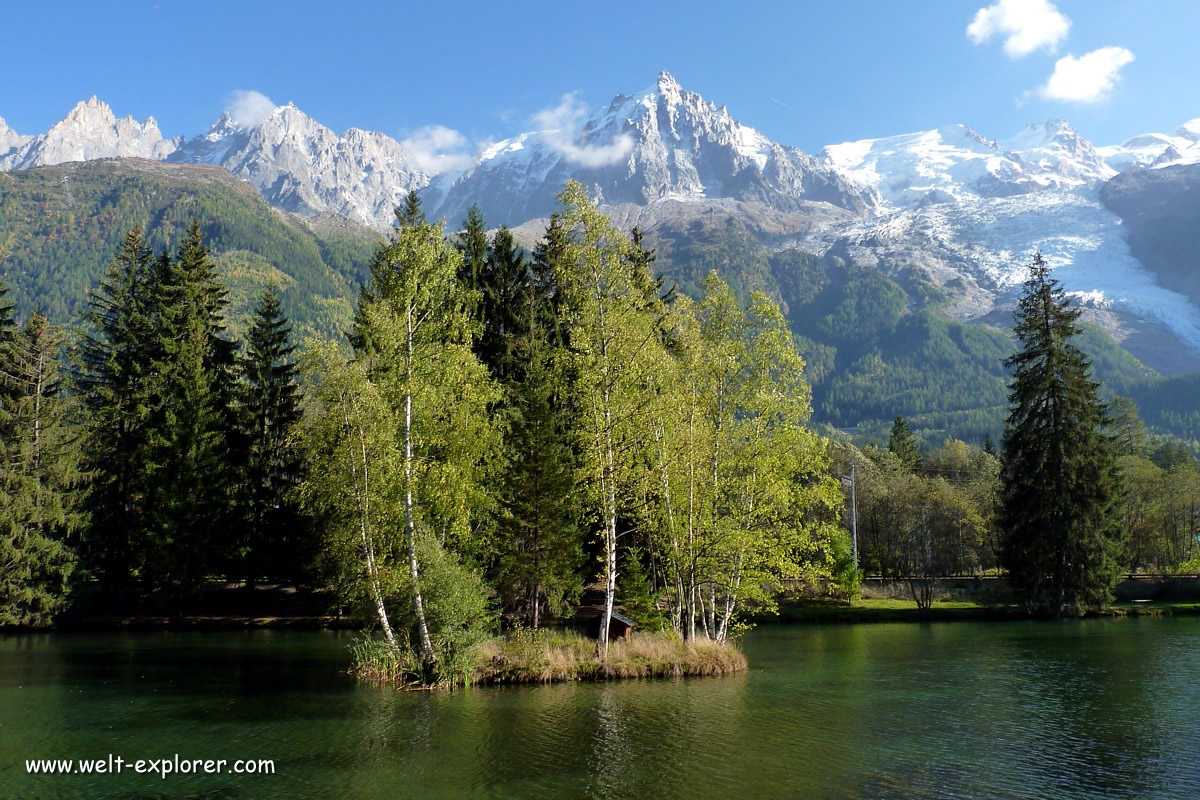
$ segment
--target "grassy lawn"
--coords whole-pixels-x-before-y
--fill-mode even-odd
[[[914,600],[890,598],[861,598],[846,606],[845,602],[829,600],[794,600],[781,603],[779,617],[764,617],[757,621],[789,623],[818,622],[846,623],[861,622],[889,622],[935,620],[941,621],[952,620],[1015,619],[1024,618],[1020,610],[1011,606],[987,606],[968,601],[937,601],[923,618]],[[1200,601],[1180,601],[1121,602],[1113,604],[1087,616],[1169,616],[1200,615]]]

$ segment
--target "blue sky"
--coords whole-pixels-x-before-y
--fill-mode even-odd
[[[261,93],[277,103],[292,102],[331,128],[362,127],[405,139],[435,124],[459,133],[443,137],[450,146],[467,148],[529,128],[534,114],[559,104],[564,93],[591,107],[650,86],[661,68],[775,140],[815,152],[828,143],[901,133],[963,121],[991,138],[1005,138],[1030,122],[1062,116],[1097,144],[1111,144],[1147,130],[1169,132],[1200,113],[1200,82],[1195,65],[1200,2],[1052,0],[852,0],[735,5],[728,2],[642,3],[304,2],[156,2],[58,3],[9,11],[0,62],[0,115],[19,133],[38,133],[62,117],[76,101],[96,94],[120,115],[155,116],[165,136],[201,134],[241,90]]]

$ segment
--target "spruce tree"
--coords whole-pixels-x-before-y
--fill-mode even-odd
[[[915,470],[920,464],[921,459],[919,447],[911,433],[906,422],[902,416],[896,416],[886,448],[910,471]]]
[[[504,362],[510,424],[506,439],[507,478],[501,490],[503,513],[501,517],[497,583],[506,606],[524,615],[531,627],[538,628],[547,614],[562,617],[576,603],[582,590],[583,533],[579,511],[583,499],[576,483],[579,439],[574,417],[567,412],[570,393],[565,352],[556,344],[548,297],[525,292],[526,318],[511,341],[512,352]]]
[[[255,310],[246,339],[246,348],[238,362],[237,402],[239,418],[236,454],[240,476],[236,502],[238,527],[233,555],[251,585],[258,576],[291,581],[299,579],[308,545],[305,525],[291,498],[300,478],[300,461],[290,437],[300,418],[300,400],[289,325],[274,287],[264,293]]]
[[[226,292],[219,280],[198,221],[192,222],[174,260],[160,265],[164,272],[156,287],[156,335],[158,350],[153,366],[156,382],[149,437],[149,544],[143,570],[147,590],[174,596],[195,587],[219,560],[214,550],[231,522],[227,442],[231,428],[233,344],[222,337]]]
[[[419,226],[425,222],[425,217],[422,207],[421,199],[414,188],[406,196],[403,205],[395,210],[396,222],[394,228],[410,228]]]
[[[1015,330],[1021,349],[1005,362],[1012,373],[1009,414],[1004,435],[1000,524],[1004,534],[1002,561],[1016,597],[1030,607],[1052,616],[1107,603],[1121,567],[1122,544],[1115,508],[1119,492],[1119,478],[1113,444],[1105,433],[1106,409],[1097,394],[1098,384],[1092,380],[1089,360],[1070,340],[1080,331],[1076,324],[1080,311],[1072,306],[1058,282],[1050,277],[1044,257],[1036,253],[1015,316]]]
[[[481,292],[488,260],[488,242],[485,221],[477,206],[472,204],[463,223],[463,230],[458,239],[457,247],[462,256],[462,265],[459,271],[459,280],[464,287],[475,292]]]
[[[0,439],[0,625],[40,626],[49,624],[65,604],[75,560],[74,543],[86,519],[82,509],[83,474],[79,468],[78,434],[70,414],[70,403],[62,396],[58,360],[65,336],[39,312],[32,313],[19,335],[6,330],[11,312],[0,307],[0,331],[4,331],[0,352],[0,377],[6,389],[0,399],[0,421],[6,432]]]
[[[126,586],[140,568],[146,540],[147,488],[149,419],[153,402],[153,363],[158,357],[158,338],[154,334],[156,284],[170,256],[155,260],[139,229],[128,232],[121,249],[97,287],[88,297],[87,329],[78,352],[77,388],[87,412],[84,447],[84,465],[92,477],[87,500],[90,522],[83,548],[84,564],[109,593]]]
[[[531,280],[529,263],[506,226],[501,226],[494,237],[488,252],[482,295],[483,326],[476,347],[477,354],[488,367],[494,377],[504,382],[515,380],[514,348],[516,342],[523,338],[532,318],[527,312],[531,298]]]

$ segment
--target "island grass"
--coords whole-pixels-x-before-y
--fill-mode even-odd
[[[379,637],[368,635],[358,638],[352,645],[352,673],[365,681],[407,689],[422,689],[470,684],[537,683],[614,680],[638,678],[717,676],[745,670],[748,662],[736,645],[708,640],[685,641],[672,633],[639,633],[610,643],[607,659],[598,656],[596,640],[572,632],[519,630],[504,636],[489,639],[474,647],[472,655],[473,667],[432,681],[422,679],[421,666],[411,648],[394,649]]]
[[[607,660],[597,655],[596,641],[576,633],[519,631],[509,636],[492,639],[479,647],[474,681],[480,683],[542,683],[566,681],[672,677],[712,676],[737,672],[747,669],[747,659],[734,644],[701,639],[686,641],[671,633],[636,633],[628,640],[615,640],[610,643]]]

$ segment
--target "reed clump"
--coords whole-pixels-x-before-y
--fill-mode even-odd
[[[702,639],[687,641],[670,632],[636,633],[630,639],[610,641],[607,660],[599,656],[595,640],[571,632],[519,630],[507,636],[492,639],[478,646],[474,683],[543,683],[563,681],[670,677],[715,676],[741,671],[747,668],[746,658],[734,644]]]

